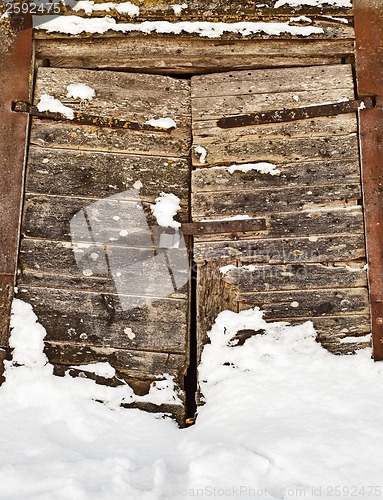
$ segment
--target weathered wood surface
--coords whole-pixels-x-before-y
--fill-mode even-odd
[[[148,351],[185,353],[187,344],[187,323],[186,318],[188,307],[187,300],[169,299],[160,295],[156,298],[127,296],[123,296],[116,293],[91,293],[78,290],[67,290],[20,285],[19,297],[33,305],[34,311],[47,331],[46,341],[78,344],[79,346],[108,347]],[[50,283],[46,279],[45,286]],[[161,289],[156,291],[161,294]]]
[[[290,68],[233,72],[218,75],[196,76],[192,78],[193,145],[205,147],[207,154],[203,159],[194,149],[193,165],[198,167],[262,161],[278,163],[332,159],[357,159],[358,155],[356,134],[357,130],[355,114],[350,117],[319,118],[289,123],[261,125],[242,127],[236,130],[218,128],[215,121],[222,117],[231,115],[289,108],[353,99],[354,93],[351,65],[335,65],[322,67]],[[313,89],[308,91],[312,83]],[[204,96],[199,98],[199,92]]]
[[[184,362],[184,355],[173,353],[170,354],[157,352],[135,351],[123,349],[106,348],[102,347],[83,346],[74,344],[57,342],[45,342],[45,352],[52,363],[66,366],[102,362],[109,362],[116,370],[119,375],[125,378],[124,376],[130,377],[134,379],[147,379],[151,381],[163,373],[165,368],[170,375],[178,376],[180,368]]]
[[[330,204],[342,206],[347,206],[347,200],[355,200],[361,198],[361,190],[360,183],[354,184],[284,188],[272,188],[265,190],[250,189],[241,191],[233,191],[222,196],[221,192],[193,193],[192,197],[193,219],[197,220],[230,216],[247,215],[251,217],[270,212],[285,212],[305,210],[312,208],[326,207]]]
[[[195,245],[195,254],[197,259],[210,258],[216,254],[218,259],[221,255],[238,253],[238,249],[245,252],[250,256],[251,246],[247,247],[245,242],[237,242],[231,240],[252,240],[256,238],[264,239],[266,237],[271,238],[290,237],[295,238],[305,236],[311,237],[311,244],[319,241],[318,245],[320,248],[320,235],[333,235],[346,234],[345,240],[352,235],[363,234],[364,230],[362,209],[358,206],[342,207],[329,207],[312,209],[306,211],[281,213],[272,213],[266,216],[266,231],[242,234],[236,233],[234,238],[231,234],[213,235],[199,235],[194,237]],[[297,245],[303,244],[297,239]]]
[[[33,119],[31,142],[40,146],[97,151],[114,151],[138,154],[183,157],[188,157],[190,138],[190,82],[159,75],[145,75],[116,72],[104,72],[85,70],[70,70],[59,68],[49,68],[41,67],[38,71],[34,100],[34,104],[38,103],[42,94],[51,95],[76,111],[87,114],[130,120],[144,123],[150,119],[171,118],[177,123],[176,129],[164,132],[104,129],[96,126],[75,125],[69,121],[61,123],[53,123],[48,120]],[[84,83],[94,89],[96,94],[93,100],[82,102],[78,99],[67,98],[67,86],[73,83]]]
[[[197,362],[200,362],[202,350],[204,345],[209,342],[207,333],[211,328],[218,314],[224,310],[231,310],[237,312],[238,308],[236,299],[232,289],[223,281],[223,275],[219,269],[222,266],[236,264],[236,258],[231,257],[223,260],[212,260],[198,263],[197,270],[196,304],[197,308]]]
[[[279,174],[272,175],[252,169],[247,171],[236,170],[231,173],[227,167],[219,167],[201,168],[195,169],[192,173],[192,190],[196,192],[206,192],[241,191],[250,187],[258,189],[262,188],[296,186],[309,186],[315,184],[324,186],[333,184],[339,182],[339,179],[343,179],[344,183],[353,183],[360,182],[360,171],[358,159],[353,160],[330,160],[310,162],[286,164],[278,165]]]
[[[364,237],[361,231],[361,234],[344,234],[338,235],[283,238],[268,238],[250,239],[238,241],[225,241],[197,242],[194,246],[194,258],[197,262],[210,259],[224,259],[230,257],[236,257],[242,264],[255,264],[259,263],[276,264],[301,262],[314,263],[359,261],[365,257],[365,250]]]
[[[279,265],[253,265],[233,268],[224,273],[223,281],[232,286],[236,290],[243,292],[277,290],[302,290],[318,288],[331,288],[340,287],[344,288],[361,287],[367,287],[367,279],[366,270],[361,267],[352,267],[336,264],[332,265],[318,264],[296,263],[297,264]]]
[[[27,194],[24,211],[23,234],[31,238],[43,238],[53,240],[82,242],[87,243],[109,243],[140,247],[152,247],[157,233],[153,232],[158,226],[150,208],[150,203],[141,203],[138,197],[135,201],[116,198],[99,199],[35,195]],[[187,220],[187,206],[184,205],[176,219]],[[90,224],[89,228],[86,219]]]
[[[257,306],[265,311],[265,318],[277,320],[281,318],[313,317],[325,315],[352,314],[369,314],[368,292],[366,288],[335,288],[331,290],[326,289],[282,291],[273,291],[254,293],[242,293],[238,296],[239,304],[239,309],[242,310]]]
[[[321,40],[305,39],[289,39],[279,40],[258,38],[254,41],[229,39],[227,35],[220,39],[195,38],[188,36],[151,35],[141,36],[133,33],[115,37],[94,35],[90,38],[82,38],[80,44],[77,37],[60,35],[56,40],[55,35],[35,31],[36,43],[36,58],[41,61],[48,61],[52,67],[90,68],[113,68],[128,71],[137,71],[161,74],[193,74],[235,70],[289,66],[322,65],[340,63],[346,58],[353,58],[354,50],[354,38]]]
[[[352,68],[348,65],[326,65],[326,66],[291,68],[287,67],[282,69],[263,69],[259,71],[234,71],[192,77],[191,97],[199,100],[193,102],[193,107],[196,106],[197,118],[200,100],[206,97],[214,97],[221,99],[225,96],[243,96],[247,94],[264,94],[263,105],[266,109],[271,109],[272,103],[282,98],[288,100],[291,96],[291,104],[301,105],[300,101],[292,100],[292,95],[302,95],[311,104],[317,100],[317,92],[322,91],[318,96],[334,99],[339,95],[345,95],[349,98],[353,98],[354,87],[352,77]],[[311,100],[306,92],[313,93]],[[270,103],[266,99],[266,94],[270,98]],[[209,108],[206,113],[212,112]]]
[[[12,275],[8,276],[0,275],[0,348],[8,346],[9,333],[10,311],[13,297],[14,281],[14,276]],[[2,360],[0,355],[0,373],[2,368]]]
[[[163,296],[187,298],[189,275],[189,265],[187,251],[185,247],[181,249],[135,248],[110,244],[91,244],[58,242],[54,241],[23,239],[20,251],[20,270],[21,274],[18,279],[19,285],[26,284],[40,286],[48,282],[50,287],[67,288],[132,295],[157,297],[159,293]]]
[[[160,192],[174,193],[182,200],[181,204],[187,204],[189,193],[188,186],[190,174],[188,160],[184,159],[119,154],[43,148],[32,146],[29,151],[28,162],[28,175],[26,188],[29,193],[40,193],[64,196],[75,196],[105,198],[119,193],[120,197],[154,203]]]
[[[207,145],[206,143],[202,144],[207,152],[206,160],[201,163],[201,156],[193,149],[193,166],[200,167],[212,166],[229,164],[248,163],[260,161],[269,162],[278,164],[318,160],[325,160],[329,158],[345,160],[357,158],[358,152],[357,134],[351,134],[343,136],[334,135],[315,137],[296,137],[280,139],[272,139],[256,140],[249,142],[240,142],[215,144]],[[198,136],[194,136],[194,147],[201,146],[198,140]]]

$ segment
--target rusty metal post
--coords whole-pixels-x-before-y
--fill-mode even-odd
[[[16,272],[22,199],[28,128],[29,119],[27,115],[16,113],[11,110],[11,103],[16,100],[29,100],[31,83],[32,41],[32,17],[28,15],[12,19],[6,29],[11,31],[1,35],[11,38],[11,42],[6,53],[0,58],[0,384],[2,379],[3,367],[3,362],[8,344],[10,313]]]
[[[383,96],[383,4],[382,0],[354,0],[354,13],[356,44],[356,68],[358,97],[376,96],[377,108],[361,110],[359,114],[360,148],[362,172],[363,198],[368,267],[373,345],[373,356],[376,361],[383,360],[383,109],[379,107]]]

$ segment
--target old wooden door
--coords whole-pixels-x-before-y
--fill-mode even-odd
[[[172,193],[180,198],[179,220],[189,220],[189,155],[191,137],[190,118],[190,81],[161,76],[105,71],[59,69],[40,67],[37,73],[34,100],[36,106],[44,94],[56,99],[77,112],[77,118],[93,117],[94,125],[77,124],[72,120],[60,121],[44,118],[33,118],[28,159],[18,279],[18,297],[32,304],[39,320],[47,330],[46,353],[60,374],[69,367],[107,360],[117,371],[116,377],[128,381],[138,394],[146,394],[152,381],[165,373],[174,377],[182,401],[183,378],[188,365],[189,337],[188,329],[189,273],[188,244],[180,234],[177,241],[157,222],[150,208],[162,193]],[[89,100],[67,97],[70,84],[84,84],[94,90],[95,96]],[[170,118],[176,123],[172,129],[157,129],[150,120]],[[112,117],[120,120],[121,128],[99,127],[97,116],[104,117],[104,124],[113,123]],[[182,418],[183,408],[179,401],[171,411]],[[137,123],[142,129],[135,130]]]
[[[225,128],[218,127],[220,118],[235,115],[353,100],[355,95],[352,66],[344,65],[255,70],[196,76],[192,78],[193,155],[192,192],[192,216],[194,221],[262,216],[266,219],[266,230],[245,234],[235,233],[217,236],[196,236],[194,246],[194,257],[198,265],[197,305],[199,351],[207,340],[206,334],[218,313],[225,309],[240,310],[258,306],[265,311],[265,320],[284,320],[294,323],[312,320],[323,345],[334,352],[350,352],[358,346],[358,337],[370,332],[365,250],[356,113],[281,123]]]

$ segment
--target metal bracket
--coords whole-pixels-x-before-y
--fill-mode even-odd
[[[173,127],[166,128],[154,126],[144,123],[139,123],[134,121],[121,119],[113,117],[93,115],[75,111],[73,119],[70,119],[61,113],[45,111],[39,111],[38,107],[23,101],[17,101],[12,103],[12,110],[15,112],[27,113],[31,116],[43,119],[48,119],[61,122],[64,121],[70,123],[95,126],[116,129],[126,129],[138,131],[165,132],[169,133],[175,128]]]
[[[309,119],[317,117],[332,116],[355,112],[361,109],[369,109],[375,107],[376,102],[374,97],[368,96],[358,100],[352,100],[326,104],[286,109],[235,115],[222,118],[217,121],[217,126],[221,128],[231,128],[258,125],[296,121],[305,119]]]

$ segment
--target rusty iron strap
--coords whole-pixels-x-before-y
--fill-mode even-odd
[[[206,235],[213,234],[236,233],[241,233],[251,231],[262,231],[266,229],[266,220],[263,218],[258,218],[254,219],[243,219],[223,221],[194,222],[184,223],[180,224],[183,235]]]
[[[375,106],[375,101],[373,97],[365,97],[364,99],[347,101],[295,108],[252,113],[246,114],[239,114],[221,118],[217,122],[217,126],[221,128],[232,128],[266,124],[288,122],[318,117],[333,116],[341,114],[345,114],[355,112],[359,109],[371,108]]]
[[[12,22],[14,35],[12,43],[0,63],[0,179],[0,281],[0,349],[0,371],[1,375],[4,352],[8,345],[10,316],[17,262],[25,163],[26,155],[28,124],[28,116],[14,114],[11,109],[11,102],[16,99],[25,100],[30,98],[30,84],[32,53],[32,15],[13,17]],[[2,26],[0,22],[0,31]]]
[[[354,0],[354,13],[356,48],[356,69],[358,96],[376,96],[377,107],[373,109],[361,110],[359,114],[360,147],[362,174],[363,200],[367,254],[373,348],[373,356],[376,361],[383,360],[383,111],[381,107],[383,95],[383,2],[379,0]]]
[[[42,119],[48,119],[56,121],[64,121],[71,123],[116,129],[126,129],[138,131],[165,132],[170,132],[175,128],[173,127],[165,128],[137,122],[112,117],[93,115],[75,111],[73,119],[70,119],[61,113],[45,111],[39,111],[37,107],[26,102],[20,101],[15,101],[12,106],[13,111],[18,112],[27,113],[32,116]]]

